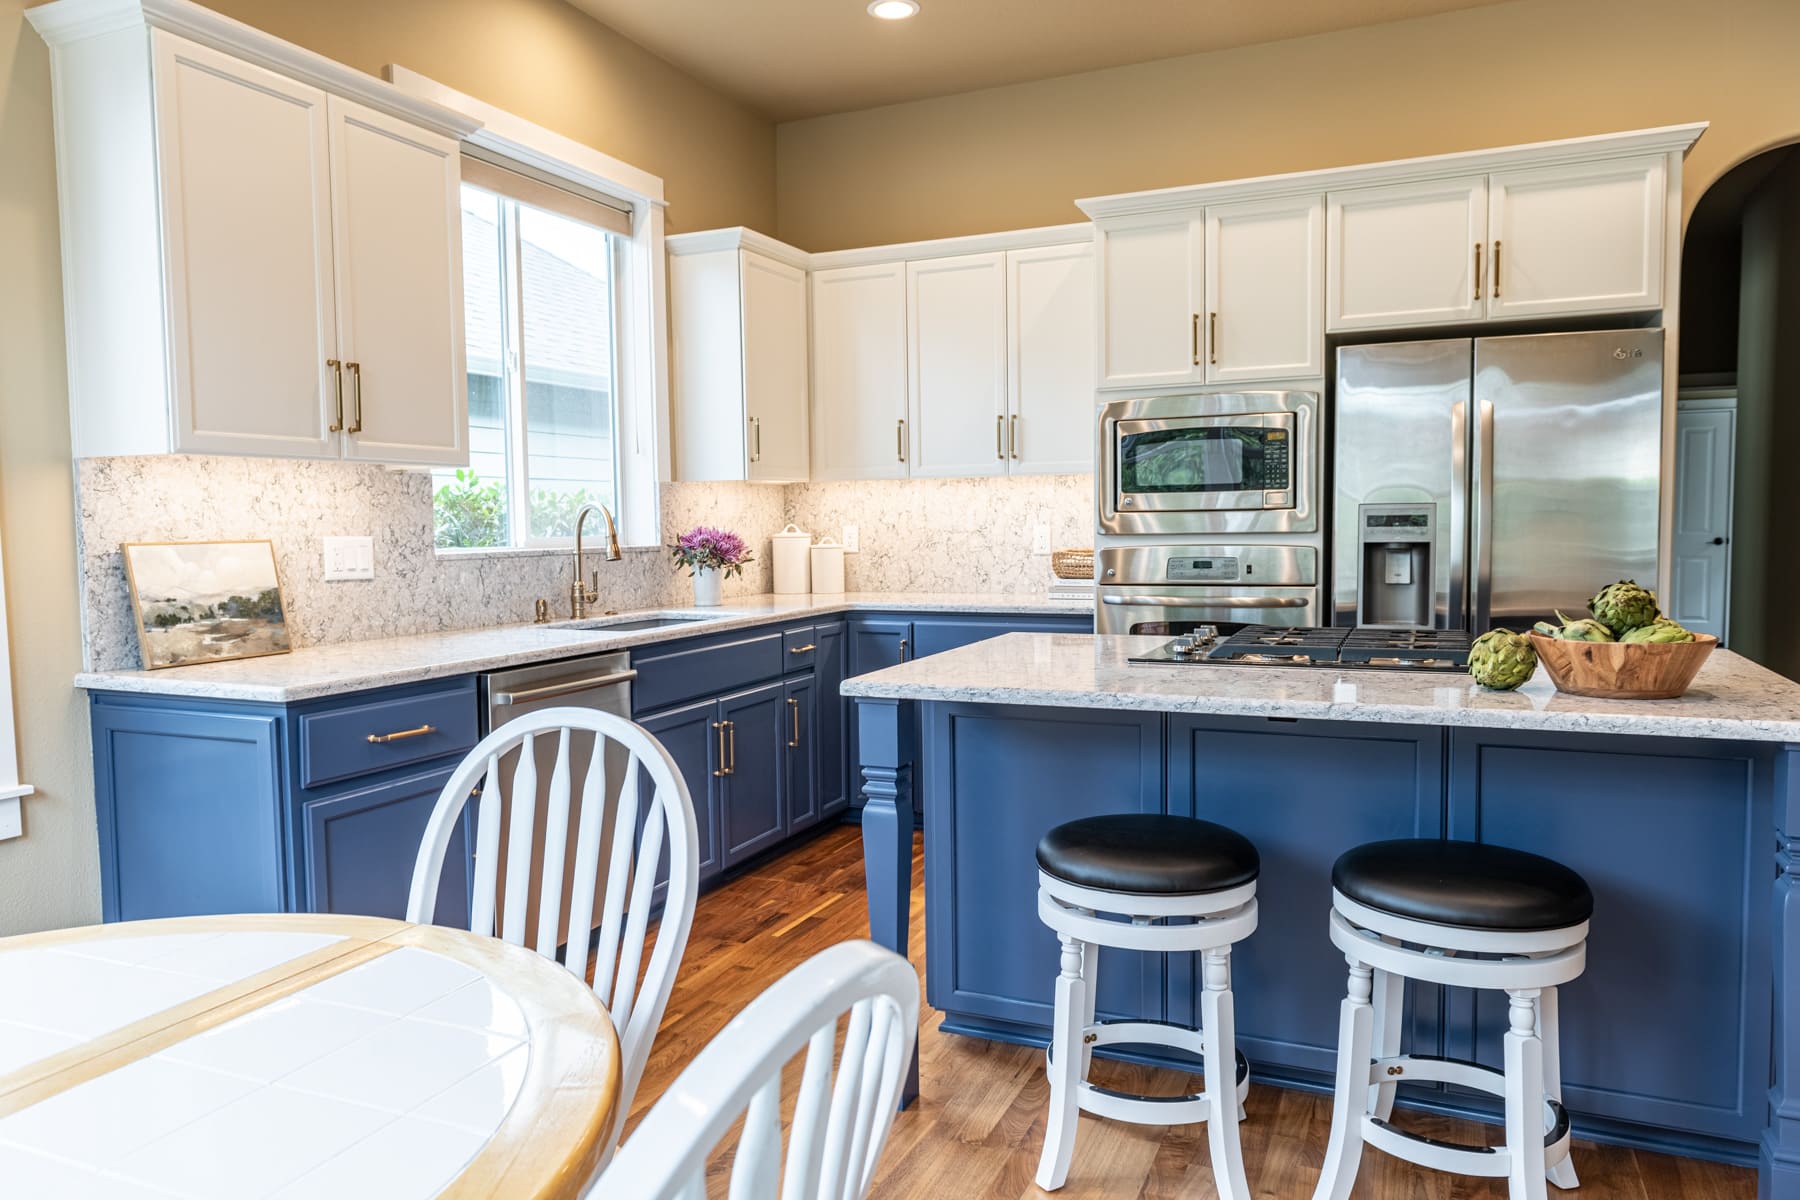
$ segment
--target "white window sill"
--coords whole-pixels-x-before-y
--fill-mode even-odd
[[[439,560],[461,561],[551,556],[566,557],[573,553],[574,545],[570,543],[558,546],[505,547],[471,547],[467,548],[433,547]],[[656,553],[664,553],[666,548],[659,546],[621,546],[622,552],[629,555]],[[584,554],[604,554],[605,548],[604,539],[584,544]]]

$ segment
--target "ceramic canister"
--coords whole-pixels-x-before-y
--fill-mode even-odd
[[[812,536],[790,522],[783,530],[771,536],[772,547],[773,593],[778,594],[805,594],[811,590],[808,554]]]

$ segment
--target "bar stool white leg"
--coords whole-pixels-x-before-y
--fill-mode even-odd
[[[1203,984],[1201,1014],[1205,1067],[1205,1090],[1208,1100],[1207,1128],[1215,1189],[1222,1200],[1250,1200],[1251,1194],[1245,1177],[1239,1131],[1241,1107],[1237,1092],[1237,1060],[1235,1044],[1234,998],[1230,988],[1230,951],[1227,947],[1205,951],[1202,958]]]
[[[1510,1157],[1509,1200],[1544,1200],[1547,1195],[1544,1143],[1545,1082],[1544,1045],[1537,1034],[1538,989],[1508,990],[1510,1027],[1504,1038],[1506,1143]]]
[[[1083,966],[1088,950],[1086,944],[1070,935],[1061,935],[1060,975],[1057,981],[1051,1042],[1050,1101],[1044,1145],[1035,1182],[1047,1192],[1061,1188],[1066,1180],[1072,1156],[1079,1117],[1078,1088],[1083,1075],[1084,1016],[1088,1012]]]
[[[1373,1029],[1373,1057],[1377,1059],[1393,1058],[1400,1054],[1403,1023],[1405,978],[1387,971],[1374,970],[1372,982]],[[1384,1120],[1391,1118],[1397,1086],[1393,1081],[1371,1085],[1368,1111]],[[1382,938],[1392,945],[1396,939]]]
[[[1082,969],[1084,1004],[1082,1022],[1084,1030],[1095,1025],[1098,976],[1098,969],[1102,947],[1095,943],[1083,943],[1083,954]],[[1093,1045],[1084,1035],[1082,1039],[1080,1077],[1085,1081],[1090,1073]]]
[[[1560,1059],[1560,1031],[1557,987],[1545,987],[1540,993],[1537,1004],[1537,1026],[1539,1037],[1543,1045],[1544,1083],[1546,1096],[1561,1103],[1562,1099]],[[1569,1190],[1578,1188],[1579,1182],[1571,1155],[1547,1169],[1549,1181],[1560,1189]]]
[[[1347,993],[1340,1010],[1339,1050],[1328,1146],[1313,1200],[1347,1200],[1354,1185],[1364,1145],[1361,1126],[1369,1095],[1369,1068],[1373,1040],[1372,969],[1350,954]]]

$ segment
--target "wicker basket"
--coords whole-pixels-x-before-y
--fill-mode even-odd
[[[1051,557],[1052,572],[1058,579],[1081,580],[1090,580],[1094,578],[1094,551],[1090,549],[1064,549],[1054,551]]]

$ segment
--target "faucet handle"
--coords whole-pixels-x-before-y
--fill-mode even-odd
[[[540,598],[535,601],[534,614],[534,623],[539,624],[550,623],[550,608],[548,599]]]

